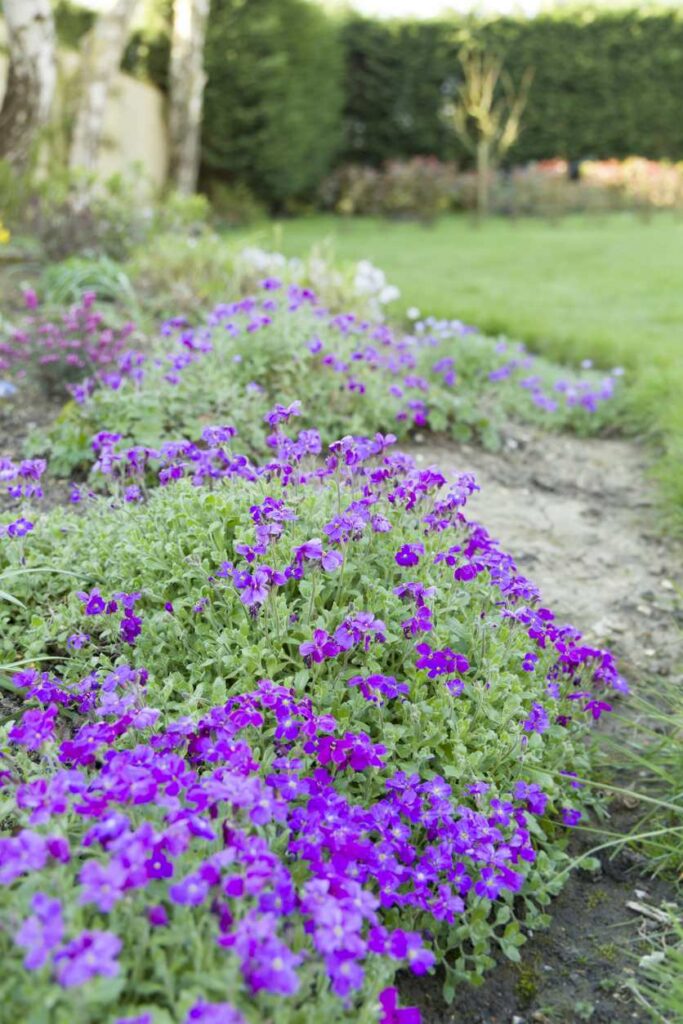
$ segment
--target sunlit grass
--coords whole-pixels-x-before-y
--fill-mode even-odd
[[[631,430],[657,439],[663,452],[658,471],[673,525],[683,526],[683,218],[663,212],[647,220],[632,214],[570,217],[555,223],[540,219],[492,219],[477,227],[468,217],[446,217],[431,227],[371,218],[342,219],[330,216],[315,216],[283,221],[244,233],[250,239],[292,255],[303,255],[314,245],[328,239],[341,259],[371,259],[401,290],[401,299],[392,307],[399,316],[411,305],[439,317],[456,317],[473,323],[489,333],[503,333],[523,339],[533,347],[572,364],[588,357],[604,368],[624,365],[629,383],[628,419]]]

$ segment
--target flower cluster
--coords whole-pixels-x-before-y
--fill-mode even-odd
[[[611,710],[612,693],[627,690],[610,652],[588,645],[577,630],[559,623],[508,553],[464,511],[477,482],[467,473],[453,479],[394,450],[395,434],[351,432],[322,448],[332,420],[313,426],[307,405],[273,382],[271,341],[284,321],[294,363],[332,386],[321,393],[341,418],[382,398],[399,430],[432,422],[441,400],[469,376],[466,348],[483,342],[460,325],[420,322],[411,336],[319,308],[311,291],[268,276],[262,282],[264,295],[219,306],[201,328],[174,317],[161,327],[171,352],[125,353],[76,389],[83,413],[95,419],[93,489],[82,509],[55,509],[36,521],[25,545],[6,545],[15,601],[2,643],[18,665],[12,697],[20,707],[0,736],[0,789],[8,829],[0,838],[0,898],[9,928],[0,931],[8,997],[16,1019],[28,1019],[49,1003],[59,1024],[80,1014],[88,1024],[156,1024],[156,1009],[167,1008],[179,1023],[279,1020],[416,1024],[418,1011],[400,1007],[391,980],[399,967],[422,975],[443,955],[480,975],[495,944],[511,955],[540,911],[553,866],[566,863],[553,842],[559,828],[578,824],[587,797],[574,791],[584,762],[583,730]],[[238,423],[208,401],[186,432],[134,435],[154,391],[183,403],[215,370],[234,395],[243,385],[254,408]],[[41,461],[0,464],[14,500],[39,497]],[[506,369],[507,354],[487,347],[488,372],[509,383],[526,364]],[[49,566],[55,575],[44,589],[30,588],[30,571]]]

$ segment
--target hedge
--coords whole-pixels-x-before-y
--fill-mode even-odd
[[[518,82],[526,67],[534,67],[535,75],[521,137],[508,159],[515,163],[561,155],[569,159],[637,155],[683,159],[683,121],[680,102],[683,95],[683,18],[674,10],[643,13],[636,11],[594,11],[545,13],[534,18],[502,17],[476,24],[457,19],[421,23],[379,22],[361,17],[349,20],[342,30],[346,57],[345,160],[377,164],[389,158],[431,153],[445,160],[465,156],[440,115],[443,102],[456,88],[458,67],[457,52],[464,34],[471,31],[485,46],[501,54],[512,77]]]
[[[354,162],[378,165],[388,159],[425,154],[464,162],[468,159],[440,111],[457,86],[458,48],[469,33],[503,56],[507,68],[517,81],[528,66],[534,67],[535,76],[519,142],[508,156],[511,163],[561,156],[569,159],[640,156],[683,160],[683,14],[673,9],[592,11],[588,9],[545,13],[533,18],[506,16],[477,21],[455,16],[432,21],[384,21],[353,15],[339,20],[308,0],[213,0],[206,56],[208,77],[203,134],[204,172],[245,182],[263,199],[277,206],[294,197],[310,196],[331,165]],[[128,49],[127,66],[144,72],[164,88],[166,49],[162,35],[147,28],[143,46],[139,39]],[[163,24],[168,0],[149,0],[159,24]]]

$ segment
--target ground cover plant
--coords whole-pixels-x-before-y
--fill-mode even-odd
[[[129,456],[92,441],[93,435],[111,434],[127,445],[143,446],[125,472],[135,472],[137,463],[169,454],[158,446],[181,437],[198,442],[205,424],[230,415],[248,454],[263,456],[276,444],[276,435],[264,436],[260,423],[274,403],[303,402],[303,428],[320,430],[324,444],[348,431],[365,436],[390,424],[399,438],[425,427],[462,437],[475,436],[495,446],[507,414],[586,432],[599,429],[612,416],[619,373],[597,375],[588,369],[568,374],[546,361],[533,359],[522,346],[482,336],[459,321],[418,321],[409,335],[348,313],[332,313],[318,304],[312,290],[295,285],[284,288],[280,279],[269,277],[257,295],[215,307],[204,323],[194,328],[181,316],[163,323],[158,341],[125,351],[95,373],[69,388],[74,398],[47,437],[34,440],[35,454],[50,454],[53,470],[63,474],[86,469],[96,459],[128,460]],[[22,357],[29,331],[20,330],[7,342],[7,361]],[[41,335],[42,328],[31,319],[31,330]]]
[[[146,461],[136,479],[159,477],[148,496],[86,498],[86,510],[57,509],[8,526],[3,568],[2,653],[10,697],[22,702],[4,729],[2,791],[6,837],[0,841],[5,961],[2,995],[24,1020],[82,1020],[320,1020],[413,1021],[396,1004],[390,978],[399,965],[424,974],[437,959],[446,964],[448,990],[489,966],[492,945],[516,959],[524,930],[544,922],[544,907],[568,866],[560,838],[589,798],[573,778],[587,769],[583,733],[625,686],[608,652],[590,647],[539,604],[536,590],[480,525],[466,521],[462,511],[476,481],[466,476],[452,481],[393,452],[392,436],[343,437],[322,460],[315,430],[296,431],[298,406],[268,410],[263,430],[275,438],[272,457],[259,467],[240,455],[233,425],[207,427],[201,447],[181,443]],[[32,503],[43,464],[4,464],[4,476]],[[98,437],[99,474],[128,482],[115,437]]]
[[[3,704],[0,896],[10,929],[0,933],[7,969],[0,991],[21,1019],[65,1021],[319,1020],[416,1021],[417,1011],[399,1007],[392,979],[399,967],[421,974],[443,963],[447,996],[491,965],[495,948],[516,960],[526,932],[547,921],[545,907],[570,868],[563,836],[593,797],[574,780],[589,767],[582,735],[626,687],[609,652],[592,647],[539,603],[537,592],[484,529],[462,514],[476,481],[467,475],[452,481],[392,451],[397,437],[369,431],[389,421],[400,435],[429,426],[454,429],[486,402],[588,430],[613,406],[616,380],[588,373],[570,379],[504,341],[483,338],[458,322],[421,321],[409,335],[321,307],[310,290],[269,277],[256,295],[217,308],[195,328],[180,317],[162,324],[160,346],[120,352],[118,336],[105,336],[107,357],[71,388],[75,400],[51,438],[56,459],[90,471],[71,491],[71,506],[40,513],[46,460],[2,461],[10,508],[4,513],[0,601]],[[91,296],[73,315],[87,353],[96,344],[102,325]],[[41,310],[33,293],[27,295],[31,331],[41,333]],[[74,347],[54,345],[69,371]],[[28,335],[21,331],[12,351],[20,361]]]

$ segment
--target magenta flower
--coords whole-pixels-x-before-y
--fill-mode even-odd
[[[421,1024],[421,1014],[419,1009],[414,1007],[402,1008],[398,1008],[398,992],[396,988],[390,987],[383,990],[379,996],[379,1001],[382,1013],[378,1024]]]
[[[581,820],[582,814],[579,810],[569,807],[562,807],[561,812],[562,820],[564,824],[570,827],[575,826]]]

